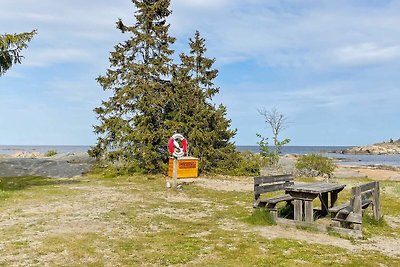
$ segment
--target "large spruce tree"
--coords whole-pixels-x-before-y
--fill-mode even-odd
[[[120,19],[117,23],[117,28],[130,36],[128,40],[115,46],[115,51],[111,53],[110,66],[106,74],[97,79],[104,90],[110,90],[114,93],[108,100],[103,102],[101,107],[94,109],[101,123],[95,129],[95,133],[99,135],[97,145],[89,151],[92,156],[105,159],[112,162],[132,165],[145,172],[160,172],[165,170],[168,154],[166,147],[169,137],[174,133],[181,133],[189,140],[189,154],[200,158],[200,171],[207,171],[234,167],[238,153],[230,140],[236,133],[229,129],[231,121],[226,118],[226,107],[222,105],[216,106],[210,100],[220,91],[213,83],[219,72],[212,67],[216,59],[210,59],[205,56],[205,41],[197,31],[193,39],[189,39],[190,54],[180,54],[181,64],[174,64],[171,59],[173,52],[169,47],[176,40],[168,34],[169,25],[165,21],[170,12],[169,8],[170,0],[134,0],[137,10],[135,14],[136,22],[134,26],[127,26]]]
[[[176,92],[176,103],[180,103],[177,109],[173,121],[176,129],[178,129],[187,136],[191,145],[189,150],[192,155],[200,159],[200,169],[203,171],[210,171],[226,167],[225,164],[232,164],[236,162],[232,157],[237,157],[234,144],[231,142],[231,138],[235,135],[236,131],[229,129],[231,121],[225,118],[227,110],[222,104],[218,106],[214,105],[211,101],[214,96],[219,92],[219,88],[214,85],[214,79],[218,76],[218,71],[212,67],[216,59],[210,59],[205,56],[206,50],[205,39],[201,37],[199,32],[196,31],[194,38],[189,40],[190,51],[188,55],[182,53],[180,56],[181,62],[177,69],[176,76],[173,80],[174,87]],[[228,166],[231,168],[236,166]]]
[[[101,123],[95,127],[95,133],[99,134],[97,145],[89,151],[92,156],[99,157],[103,156],[114,162],[133,162],[144,171],[151,172],[160,172],[167,157],[166,142],[170,133],[164,124],[170,112],[170,97],[172,93],[171,82],[168,80],[174,67],[170,57],[174,52],[168,47],[176,40],[168,34],[169,25],[166,20],[170,13],[169,6],[170,0],[132,0],[137,9],[135,13],[136,23],[132,26],[125,25],[120,19],[117,23],[117,28],[123,33],[128,33],[130,36],[128,40],[115,46],[115,51],[111,53],[110,62],[110,67],[105,75],[97,78],[104,90],[111,90],[114,96],[103,102],[101,107],[94,109]]]

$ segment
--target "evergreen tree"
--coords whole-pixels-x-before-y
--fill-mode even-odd
[[[166,142],[170,134],[165,126],[171,107],[169,100],[173,92],[169,78],[172,74],[174,66],[170,57],[174,52],[168,47],[176,40],[168,34],[169,25],[166,20],[170,13],[169,6],[170,0],[132,0],[137,9],[135,13],[136,23],[132,26],[125,25],[120,19],[117,23],[117,27],[121,32],[131,34],[128,40],[115,46],[115,51],[110,54],[110,67],[105,75],[96,78],[104,90],[111,90],[114,96],[103,102],[101,107],[94,109],[101,123],[95,127],[95,133],[100,135],[96,146],[89,151],[92,156],[103,157],[114,162],[128,162],[132,161],[142,170],[148,172],[160,172],[163,168],[163,162],[167,160]]]
[[[237,155],[234,144],[230,141],[237,131],[229,129],[231,121],[225,118],[227,112],[226,107],[222,105],[216,106],[211,103],[212,98],[219,92],[219,88],[214,86],[214,79],[218,76],[218,71],[212,67],[216,59],[207,58],[205,54],[207,50],[205,44],[205,39],[201,37],[197,30],[193,39],[189,39],[190,55],[180,54],[181,63],[177,69],[173,82],[175,89],[175,95],[177,106],[175,110],[175,115],[173,119],[174,128],[183,133],[189,140],[191,155],[200,158],[200,170],[205,171],[210,171],[218,169],[223,169],[235,167]]]
[[[168,34],[169,25],[165,21],[170,12],[168,0],[134,0],[137,10],[135,14],[136,22],[134,26],[126,26],[120,19],[117,23],[117,28],[130,36],[128,40],[115,46],[115,50],[110,57],[110,67],[105,75],[97,79],[104,90],[111,90],[113,94],[107,101],[103,101],[102,106],[94,109],[101,124],[95,127],[95,133],[99,135],[97,145],[88,151],[92,156],[105,159],[114,163],[133,164],[133,167],[146,172],[160,172],[165,170],[168,154],[166,146],[169,138],[173,133],[181,133],[188,139],[190,154],[200,158],[200,170],[211,171],[236,167],[238,154],[230,140],[236,132],[229,129],[231,121],[226,118],[226,107],[222,105],[216,106],[211,103],[213,96],[219,92],[219,88],[215,87],[214,80],[219,72],[212,67],[216,59],[205,58],[205,41],[197,31],[194,38],[189,40],[190,54],[180,54],[181,63],[177,65],[172,62],[171,57],[173,52],[169,47],[176,40]]]
[[[36,30],[32,30],[34,31],[16,34],[6,34],[0,35],[0,76],[2,76],[7,70],[11,68],[13,64],[20,64],[23,57],[20,53],[21,53],[22,49],[26,48],[28,46],[27,43],[30,42],[33,37],[36,33]]]

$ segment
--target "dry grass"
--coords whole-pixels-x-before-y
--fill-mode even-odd
[[[389,190],[390,194],[383,194],[383,211],[394,218],[394,225],[386,225],[376,230],[377,226],[372,225],[369,229],[370,240],[353,241],[324,234],[284,228],[277,226],[262,226],[245,223],[251,214],[252,191],[219,191],[198,186],[194,183],[185,185],[182,191],[166,190],[164,178],[137,176],[133,177],[103,178],[91,176],[72,180],[55,180],[38,177],[4,178],[0,179],[0,225],[0,266],[136,266],[140,265],[157,266],[173,265],[194,266],[268,266],[273,264],[277,266],[377,266],[381,264],[395,267],[399,260],[400,255],[379,243],[381,237],[393,247],[400,236],[396,219],[399,215],[400,206],[398,184],[388,183],[384,185],[384,190]]]

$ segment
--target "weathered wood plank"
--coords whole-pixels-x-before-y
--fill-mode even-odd
[[[271,183],[289,181],[293,181],[293,176],[289,175],[279,175],[275,176],[266,176],[254,177],[254,184],[256,185],[260,185],[266,183]]]
[[[280,202],[293,200],[293,197],[288,194],[286,194],[284,195],[272,198],[264,199],[260,201],[267,203],[275,204]]]
[[[305,215],[304,221],[311,222],[313,221],[313,202],[311,201],[304,201],[304,217]]]
[[[379,220],[381,217],[381,213],[380,208],[381,210],[380,203],[380,192],[379,183],[376,183],[375,186],[373,198],[373,210],[374,218],[375,220]]]
[[[297,221],[302,221],[302,217],[303,213],[302,211],[303,201],[298,199],[294,199],[294,220]]]
[[[359,187],[361,192],[364,192],[365,191],[374,189],[376,185],[378,182],[375,181],[375,182],[366,183],[358,186]]]
[[[340,205],[329,208],[328,211],[332,213],[337,213],[339,211],[348,207],[350,207],[349,204],[350,206],[350,202],[345,202],[347,203],[344,203]]]
[[[255,192],[255,194],[259,194],[276,191],[280,190],[284,190],[285,188],[290,186],[294,184],[294,182],[283,182],[285,183],[280,183],[268,185],[256,186],[254,190]]]
[[[312,193],[318,194],[335,191],[339,192],[339,191],[343,189],[346,185],[341,184],[325,183],[315,183],[311,184],[302,184],[293,186],[289,188],[286,188],[287,191],[297,192]]]
[[[299,226],[303,227],[307,227],[318,230],[318,231],[326,233],[330,231],[334,231],[340,234],[346,235],[352,237],[361,239],[363,237],[362,235],[362,231],[358,230],[351,229],[324,225],[311,222],[300,221],[296,221],[288,219],[281,218],[277,218],[276,222],[282,225],[286,225],[295,227]]]
[[[328,214],[328,193],[322,193],[320,196],[321,203],[321,207],[322,215],[324,215],[324,216]]]

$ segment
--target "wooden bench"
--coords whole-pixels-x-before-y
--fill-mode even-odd
[[[380,203],[379,182],[372,182],[364,184],[358,186],[352,187],[351,192],[351,198],[349,202],[330,208],[329,211],[331,214],[332,221],[332,225],[340,227],[353,225],[353,230],[362,230],[362,214],[363,210],[367,208],[371,203],[372,205],[374,219],[377,220],[381,217],[380,210]]]
[[[287,205],[290,205],[290,202],[294,199],[288,194],[286,194],[274,197],[266,198],[261,198],[261,194],[277,191],[284,190],[285,188],[294,184],[292,175],[278,175],[276,176],[270,176],[254,177],[254,199],[253,206],[254,208],[261,207],[265,207],[269,211],[275,221],[278,216],[277,207],[278,203],[286,201]]]

